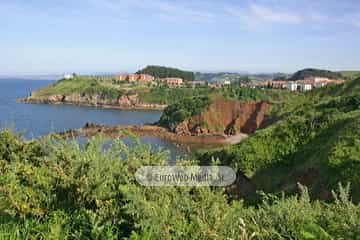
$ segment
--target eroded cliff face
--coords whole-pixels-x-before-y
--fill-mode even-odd
[[[74,93],[66,95],[61,95],[41,96],[42,97],[33,96],[23,99],[19,99],[20,102],[34,103],[55,104],[69,104],[91,106],[108,107],[130,109],[156,109],[160,110],[165,109],[166,105],[153,104],[143,103],[140,102],[137,94],[131,95],[124,95],[116,99],[110,99],[103,95],[99,94]]]
[[[234,135],[240,133],[250,134],[255,132],[262,124],[265,118],[265,115],[269,108],[269,104],[265,102],[256,102],[252,101],[244,103],[232,100],[214,100],[208,109],[200,115],[193,116],[190,120],[182,122],[176,127],[175,132],[182,135],[195,134],[217,134]]]

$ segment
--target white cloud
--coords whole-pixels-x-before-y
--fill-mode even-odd
[[[360,19],[353,19],[352,21],[353,25],[359,28],[360,28]]]
[[[139,9],[146,12],[147,11],[149,16],[157,16],[164,17],[168,19],[195,20],[201,20],[208,21],[214,17],[212,11],[203,7],[199,7],[199,4],[189,1],[180,1],[158,0],[92,0],[90,1],[98,7],[103,7],[113,11],[120,12],[127,12],[127,14],[136,13]]]
[[[262,21],[267,22],[291,23],[293,23],[297,24],[303,22],[303,18],[300,16],[292,13],[276,11],[269,8],[258,5],[252,4],[250,7],[250,12],[251,16]]]
[[[252,26],[272,24],[301,24],[308,23],[318,27],[326,27],[330,24],[339,24],[360,27],[360,18],[340,17],[331,11],[325,12],[316,5],[312,6],[308,0],[304,0],[303,5],[307,3],[307,7],[299,7],[297,3],[289,4],[285,4],[286,0],[267,0],[254,2],[249,0],[245,1],[240,4],[230,4],[225,1],[221,1],[199,0],[195,1],[187,0],[77,0],[93,4],[96,9],[105,9],[111,13],[117,18],[122,18],[123,20],[130,19],[139,14],[143,16],[160,18],[165,21],[188,22],[214,22],[239,20],[243,23]]]
[[[272,8],[256,4],[251,4],[250,6],[244,9],[238,9],[229,7],[225,8],[225,12],[231,16],[239,18],[248,24],[252,25],[256,25],[266,23],[278,23],[295,24],[299,24],[304,22],[304,18],[300,15],[289,12],[276,10],[272,9]]]

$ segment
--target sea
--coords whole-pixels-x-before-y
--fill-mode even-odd
[[[0,129],[9,128],[18,133],[25,139],[39,138],[52,132],[61,132],[65,130],[80,128],[84,126],[86,122],[108,125],[110,126],[117,125],[141,125],[158,121],[162,113],[161,111],[149,110],[128,110],[108,109],[92,107],[68,105],[55,105],[39,104],[17,103],[16,99],[28,96],[32,91],[55,82],[54,80],[46,80],[0,79]],[[191,146],[185,145],[180,145],[155,137],[140,137],[141,143],[150,145],[153,151],[163,150],[169,152],[169,161],[175,161],[176,159],[189,157],[194,150]],[[128,137],[122,140],[131,147],[131,141]]]

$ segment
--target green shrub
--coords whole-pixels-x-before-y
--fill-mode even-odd
[[[262,202],[255,206],[245,206],[242,201],[230,201],[225,193],[225,189],[204,187],[143,187],[135,181],[134,174],[138,168],[144,165],[167,165],[165,152],[152,152],[150,146],[141,144],[133,137],[134,147],[129,149],[120,139],[110,143],[97,137],[91,139],[82,147],[75,141],[65,141],[55,137],[45,140],[24,141],[9,131],[1,131],[0,139],[0,239],[146,239],[220,239],[224,240],[233,239],[247,240],[256,239],[357,239],[360,233],[360,206],[353,203],[350,198],[350,187],[339,185],[339,191],[333,194],[333,202],[327,203],[311,200],[308,191],[305,187],[300,187],[301,194],[290,197],[279,197],[269,194],[262,194]],[[191,165],[196,163],[190,161],[178,161],[178,165]]]
[[[165,109],[160,119],[159,123],[163,126],[168,128],[172,130],[178,123],[188,120],[193,116],[201,114],[205,110],[210,106],[211,102],[210,97],[195,97],[193,98],[187,98],[180,101],[179,102],[169,106]]]

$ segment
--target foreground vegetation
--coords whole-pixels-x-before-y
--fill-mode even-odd
[[[118,140],[110,144],[98,138],[92,138],[84,145],[80,147],[76,141],[65,141],[55,138],[41,140],[23,141],[9,131],[1,131],[0,139],[0,239],[181,239],[351,239],[357,239],[360,233],[360,206],[351,201],[349,186],[340,186],[329,203],[312,200],[305,187],[299,186],[299,195],[286,198],[282,196],[260,193],[262,200],[258,205],[249,206],[238,200],[230,201],[223,189],[211,189],[207,187],[142,187],[134,179],[134,172],[143,165],[165,165],[167,155],[163,152],[152,152],[149,146],[141,144],[134,138],[135,146],[131,149]],[[178,161],[178,165],[194,164],[196,162]]]

